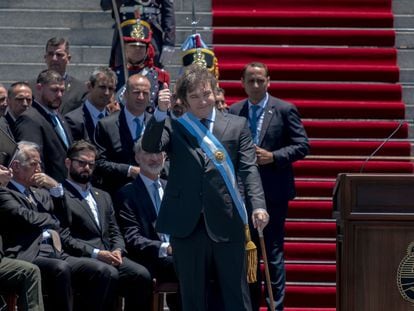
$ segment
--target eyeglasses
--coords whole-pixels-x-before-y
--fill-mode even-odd
[[[88,167],[92,169],[94,168],[96,164],[95,161],[87,161],[75,158],[71,158],[71,160],[76,162],[82,167],[86,167],[86,165],[90,166]]]

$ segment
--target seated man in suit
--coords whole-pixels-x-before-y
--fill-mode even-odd
[[[94,260],[87,258],[76,258],[68,255],[62,250],[59,236],[60,226],[58,219],[53,215],[54,207],[51,194],[57,197],[63,193],[62,187],[53,179],[41,172],[40,166],[41,164],[39,148],[36,144],[29,142],[19,142],[17,154],[11,165],[13,172],[13,178],[6,187],[0,187],[0,232],[4,239],[4,252],[7,257],[18,259],[33,263],[40,268],[44,290],[49,295],[45,304],[46,310],[73,311],[73,295],[72,288],[80,294],[79,307],[75,310],[102,310],[106,304],[106,296],[110,289],[110,272],[105,265],[98,266]]]
[[[88,140],[93,143],[95,134],[95,128],[98,121],[110,114],[106,107],[111,101],[114,94],[117,78],[115,73],[109,67],[96,67],[92,73],[87,83],[88,93],[81,106],[70,112],[65,115],[65,118],[71,130],[74,141],[83,139]]]
[[[110,271],[112,278],[118,280],[117,289],[120,294],[125,297],[125,311],[150,310],[151,304],[152,282],[151,275],[145,267],[125,257],[125,244],[116,220],[111,198],[108,193],[90,186],[89,182],[94,169],[97,151],[94,145],[85,141],[77,141],[69,148],[65,162],[68,172],[68,177],[64,183],[64,203],[61,221],[64,228],[62,235],[63,245],[72,256],[92,258],[97,263],[104,263]]]
[[[35,265],[24,261],[4,257],[2,237],[0,233],[0,288],[5,291],[9,291],[18,295],[18,300],[19,310],[36,311],[44,311],[42,292],[41,289],[41,277],[39,268]],[[0,165],[0,186],[6,186],[12,177],[11,169],[8,169]]]
[[[119,215],[119,224],[124,235],[128,252],[132,259],[143,264],[150,271],[152,276],[161,281],[177,282],[177,278],[174,270],[172,258],[172,249],[170,244],[168,235],[156,233],[155,226],[157,216],[164,191],[166,181],[159,178],[164,164],[165,155],[163,152],[159,153],[149,153],[142,150],[141,139],[135,143],[134,148],[136,160],[140,163],[140,172],[135,180],[121,188],[115,197],[116,210]],[[170,310],[177,310],[177,294],[172,295],[167,295],[167,302]]]
[[[136,74],[129,77],[127,82],[125,96],[124,94],[125,106],[118,112],[116,112],[98,122],[95,133],[95,141],[99,151],[100,157],[97,163],[96,173],[102,181],[101,187],[112,195],[122,186],[136,178],[139,171],[138,163],[136,162],[133,150],[134,142],[139,139],[151,115],[146,110],[149,104],[150,92],[151,85],[149,80],[144,75]]]

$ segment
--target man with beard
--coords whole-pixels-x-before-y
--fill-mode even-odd
[[[118,293],[125,297],[125,311],[150,310],[151,303],[152,283],[151,275],[145,267],[125,257],[125,244],[116,220],[111,198],[109,194],[90,185],[90,180],[95,166],[96,152],[95,146],[85,141],[77,141],[69,148],[65,162],[69,174],[64,182],[64,198],[59,215],[63,227],[62,240],[65,249],[71,256],[94,258],[99,261],[107,264],[111,272],[111,278],[117,281],[117,287],[111,292]]]
[[[136,161],[140,163],[140,172],[134,181],[121,188],[117,194],[114,201],[116,206],[116,210],[119,215],[119,224],[126,242],[126,245],[129,256],[134,260],[141,263],[148,268],[154,278],[162,282],[177,282],[177,278],[174,269],[172,257],[172,248],[169,242],[169,236],[164,234],[160,234],[155,230],[155,225],[166,182],[159,177],[164,165],[165,157],[165,152],[151,153],[142,150],[141,138],[134,145]],[[179,310],[177,294],[167,294],[167,303],[170,310]]]
[[[107,106],[111,101],[112,97],[114,94],[117,78],[115,73],[109,67],[96,67],[92,73],[87,84],[88,89],[88,93],[81,107],[79,107],[65,115],[65,118],[70,128],[74,140],[79,140],[84,139],[94,143],[94,135],[97,122],[104,117],[108,116],[109,112]]]
[[[66,123],[59,113],[59,109],[62,103],[62,99],[65,88],[65,83],[62,77],[58,72],[51,70],[44,70],[39,74],[36,85],[35,100],[32,105],[32,109],[25,110],[16,121],[14,133],[16,141],[24,140],[37,143],[40,147],[40,153],[45,173],[60,182],[64,180],[67,174],[64,162],[66,156],[66,152],[72,141],[70,130]]]

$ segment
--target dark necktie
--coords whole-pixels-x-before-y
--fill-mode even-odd
[[[210,121],[208,119],[204,118],[199,121],[202,123],[208,130],[209,128],[209,123]]]
[[[103,119],[101,118],[105,117],[105,115],[102,111],[100,114],[99,112],[98,119]]]
[[[250,125],[250,128],[253,140],[253,141],[256,145],[258,141],[257,136],[257,127],[258,115],[258,111],[260,108],[260,106],[256,105],[252,105],[251,108],[251,117],[249,121]]]
[[[26,198],[31,204],[36,205],[36,200],[35,200],[33,195],[32,194],[31,190],[28,188],[27,187],[24,191],[24,196],[25,194]]]
[[[161,202],[161,198],[159,193],[159,189],[160,185],[158,180],[157,180],[153,182],[152,187],[152,193],[157,213],[158,214]]]

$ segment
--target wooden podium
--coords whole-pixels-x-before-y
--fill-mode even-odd
[[[414,240],[414,175],[342,174],[338,176],[334,194],[334,215],[337,221],[337,311],[395,311],[414,310],[414,243],[410,245]]]

